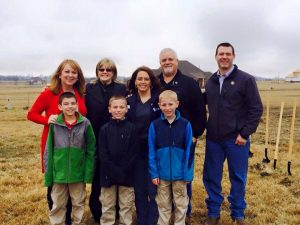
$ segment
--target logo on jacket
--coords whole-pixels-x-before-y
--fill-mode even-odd
[[[232,81],[230,83],[232,86],[236,84],[234,83],[236,82]]]

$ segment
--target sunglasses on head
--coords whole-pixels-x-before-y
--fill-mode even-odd
[[[101,72],[107,71],[105,72],[112,72],[112,69],[106,68],[101,68],[97,70]]]

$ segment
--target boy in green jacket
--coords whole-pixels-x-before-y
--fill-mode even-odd
[[[66,204],[70,195],[72,202],[73,224],[82,224],[83,220],[84,206],[86,196],[85,183],[91,183],[93,175],[95,147],[95,137],[89,120],[76,111],[78,106],[75,95],[71,92],[64,92],[59,98],[59,104],[58,106],[62,113],[58,115],[55,124],[51,124],[50,127],[44,156],[45,174],[45,186],[49,186],[53,185],[51,196],[53,200],[53,207],[49,214],[50,222],[52,224],[64,224],[66,213]]]

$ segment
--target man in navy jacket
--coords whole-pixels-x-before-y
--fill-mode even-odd
[[[206,85],[206,93],[209,115],[207,126],[206,147],[203,175],[203,180],[208,196],[206,203],[208,210],[208,218],[204,225],[218,225],[220,216],[220,208],[224,198],[222,194],[222,189],[221,185],[223,170],[223,162],[227,159],[231,187],[228,199],[231,211],[231,217],[237,224],[241,225],[245,224],[244,219],[245,218],[244,211],[246,207],[245,196],[248,167],[249,141],[249,136],[256,131],[263,109],[260,97],[254,77],[240,70],[233,63],[235,56],[234,47],[229,43],[222,43],[217,46],[215,57],[218,65],[218,71],[211,76]]]
[[[160,51],[159,59],[162,72],[159,76],[160,82],[162,86],[163,90],[171,90],[177,93],[180,104],[178,108],[182,116],[189,120],[191,124],[193,133],[193,141],[191,150],[191,154],[194,155],[195,148],[196,146],[197,138],[202,135],[205,129],[206,123],[206,113],[205,102],[204,97],[198,84],[194,79],[183,74],[178,69],[178,60],[176,52],[172,49],[166,48]],[[192,195],[192,187],[191,183],[187,183],[187,191],[189,198],[189,203],[186,218],[186,224],[189,224],[189,220],[192,208],[190,200]],[[193,160],[193,157],[190,159]]]

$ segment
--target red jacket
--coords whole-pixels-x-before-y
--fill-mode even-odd
[[[45,89],[38,97],[32,106],[27,115],[27,119],[34,122],[39,124],[43,124],[44,126],[41,138],[41,154],[42,168],[42,172],[44,172],[43,158],[45,146],[48,135],[49,129],[48,118],[53,114],[59,114],[61,113],[58,107],[59,96],[64,91],[62,91],[57,95],[56,95],[49,89]],[[85,116],[87,112],[86,110],[84,97],[80,96],[77,90],[73,90],[75,91],[75,95],[78,103],[78,111],[84,116]]]

